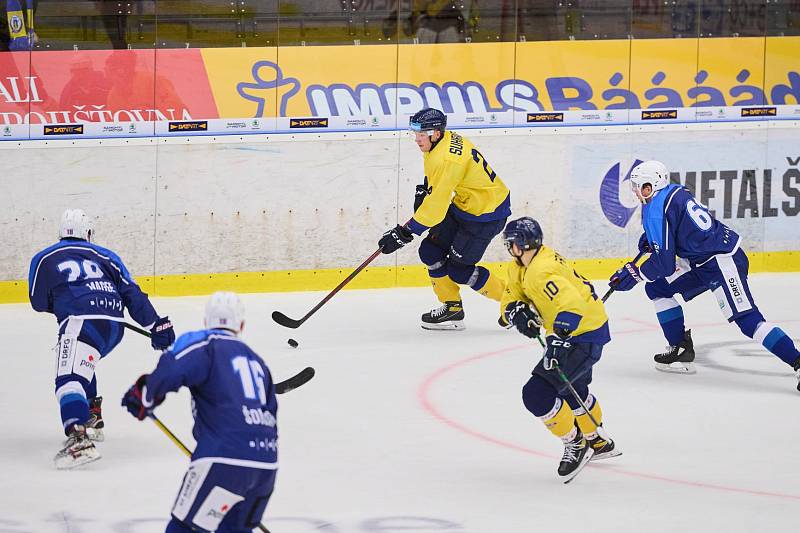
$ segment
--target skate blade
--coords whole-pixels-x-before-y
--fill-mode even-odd
[[[76,457],[68,455],[54,457],[54,463],[57,470],[68,470],[99,460],[101,457],[100,453],[95,448],[90,451],[86,450],[82,452]]]
[[[594,451],[590,448],[585,455],[579,466],[573,472],[566,476],[562,477],[563,483],[566,484],[570,483],[594,457]]]
[[[437,324],[427,323],[421,323],[422,329],[431,330],[464,330],[465,326],[462,321],[450,321]]]
[[[612,450],[613,451],[602,453],[592,455],[591,461],[603,460],[615,457],[622,455],[623,452],[616,449]]]
[[[685,374],[696,374],[696,369],[693,363],[676,362],[671,364],[655,363],[655,369],[664,372],[672,373]]]
[[[86,428],[86,434],[89,439],[94,442],[104,442],[104,431],[100,428]]]

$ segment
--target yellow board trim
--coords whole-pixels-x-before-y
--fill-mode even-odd
[[[220,290],[226,290],[244,293],[313,291],[329,291],[341,282],[353,270],[341,269],[297,270],[252,272],[195,274],[148,276],[138,277],[137,281],[145,292],[154,296],[183,296],[208,294]],[[360,289],[402,287],[424,287],[430,285],[426,266],[410,266],[365,268],[345,289]],[[748,253],[751,273],[768,272],[800,272],[800,251]],[[576,270],[588,279],[606,279],[628,258],[604,258],[600,259],[582,259],[573,261]],[[0,303],[28,303],[27,281],[0,281]],[[493,273],[505,279],[505,263],[483,263]]]

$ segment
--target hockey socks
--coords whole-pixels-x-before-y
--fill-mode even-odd
[[[669,298],[656,298],[653,302],[655,307],[657,318],[667,341],[671,346],[676,346],[683,340],[685,323],[683,311],[677,300],[673,297]]]
[[[85,425],[90,416],[89,409],[89,404],[82,387],[77,382],[69,381],[56,390],[56,396],[59,402],[62,422],[65,434],[69,435],[70,427],[76,424]]]
[[[442,277],[430,277],[434,292],[441,303],[445,303],[451,301],[461,301],[459,285],[454,282],[450,277],[446,275]]]
[[[566,443],[572,441],[577,433],[577,427],[575,424],[575,417],[573,412],[567,403],[560,398],[556,398],[554,405],[550,412],[543,416],[539,417],[548,429],[557,437]]]
[[[496,301],[501,301],[503,293],[505,290],[505,282],[497,276],[492,274],[486,269],[483,267],[477,267],[477,269],[481,269],[486,272],[487,276],[485,282],[481,287],[473,286],[474,289],[481,295]]]
[[[592,421],[590,417],[581,406],[573,411],[578,426],[589,441],[598,436],[597,431],[598,427]],[[598,401],[592,394],[589,394],[585,402],[589,410],[589,412],[600,425],[602,425],[602,410]]]
[[[764,346],[769,351],[791,366],[800,358],[800,354],[793,342],[783,330],[778,327],[766,322],[761,322],[754,332],[752,338]]]

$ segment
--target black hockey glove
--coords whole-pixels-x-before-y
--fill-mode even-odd
[[[568,338],[562,338],[556,335],[549,335],[546,340],[546,349],[543,361],[543,365],[546,370],[553,370],[556,366],[563,367],[566,359],[572,347],[572,345]]]
[[[143,396],[145,393],[144,388],[148,374],[143,374],[137,380],[128,390],[122,398],[121,405],[125,407],[131,415],[140,420],[142,420],[151,414],[156,406],[160,405],[165,400],[163,396],[152,400],[148,405]]]
[[[156,350],[166,350],[175,340],[175,335],[173,327],[168,317],[163,317],[157,319],[150,331],[151,335],[151,346]]]
[[[413,240],[413,233],[404,226],[398,225],[396,227],[390,230],[386,231],[378,242],[378,244],[384,254],[389,254],[396,251]]]
[[[424,200],[427,195],[431,194],[433,188],[427,187],[427,180],[426,178],[425,183],[417,185],[415,190],[414,207],[414,212],[416,212],[422,204]]]
[[[644,232],[640,237],[638,243],[638,250],[642,253],[651,253],[651,248],[648,240]]]
[[[537,338],[540,334],[539,324],[541,323],[539,316],[532,310],[528,304],[522,301],[515,301],[509,303],[506,307],[504,314],[508,323],[514,325],[519,332],[529,338]]]

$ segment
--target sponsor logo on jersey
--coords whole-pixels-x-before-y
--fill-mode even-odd
[[[311,128],[327,128],[329,125],[329,118],[291,118],[290,121],[290,128],[294,129]]]
[[[661,120],[678,119],[678,114],[677,109],[669,109],[667,110],[661,110],[653,111],[649,110],[641,112],[641,120]]]
[[[72,338],[68,337],[64,337],[61,343],[60,362],[60,366],[63,368],[68,366],[70,362],[70,358],[72,347]]]
[[[81,360],[79,364],[79,367],[85,367],[89,369],[93,372],[95,371],[95,367],[94,358],[91,354],[85,359]]]
[[[527,123],[548,122],[564,122],[564,113],[552,113],[538,112],[536,113],[527,113],[526,119]]]
[[[208,121],[186,121],[184,122],[169,122],[168,132],[191,131],[208,131]]]
[[[727,280],[732,296],[736,299],[736,303],[743,303],[742,293],[738,283],[737,282],[736,278],[732,277]]]
[[[741,117],[746,117],[777,116],[777,107],[746,107],[741,109]]]
[[[81,124],[66,124],[62,125],[45,125],[43,134],[47,136],[68,135],[82,135],[84,132],[84,126]]]

